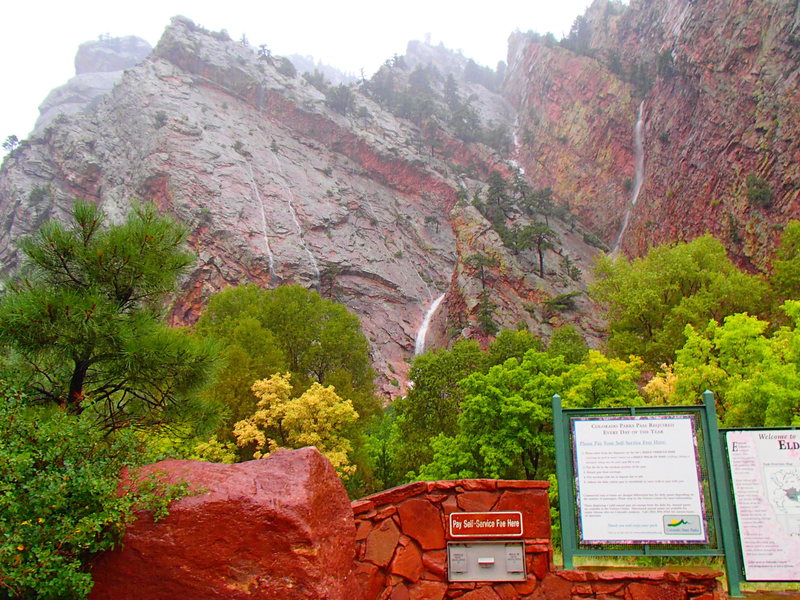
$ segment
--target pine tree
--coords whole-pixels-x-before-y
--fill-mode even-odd
[[[29,389],[42,400],[57,404],[77,415],[90,407],[112,428],[145,416],[154,417],[203,382],[213,360],[211,346],[193,339],[187,332],[165,326],[161,319],[166,298],[175,288],[176,278],[192,263],[192,257],[183,248],[186,232],[172,220],[159,215],[153,205],[136,206],[124,223],[105,227],[103,211],[88,202],[75,202],[71,223],[48,222],[36,233],[19,244],[26,258],[22,274],[0,302],[0,341],[12,348],[27,376]]]

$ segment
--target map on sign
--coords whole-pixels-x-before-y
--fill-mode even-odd
[[[765,477],[768,499],[773,508],[780,523],[788,535],[800,536],[800,469],[788,468],[779,468],[775,469],[765,469]]]
[[[726,433],[728,455],[736,505],[736,512],[746,578],[752,581],[800,581],[800,513],[800,431],[784,430],[735,430]]]

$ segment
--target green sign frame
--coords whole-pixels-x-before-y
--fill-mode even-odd
[[[556,474],[558,483],[563,561],[565,569],[573,569],[575,556],[723,556],[726,562],[729,596],[741,597],[741,583],[743,579],[743,568],[735,523],[730,479],[718,427],[713,393],[707,390],[703,395],[703,404],[687,406],[664,406],[613,408],[563,409],[560,395],[554,395],[552,399],[556,462]],[[691,545],[670,548],[660,544],[625,544],[625,548],[589,547],[593,544],[578,544],[576,481],[571,426],[572,420],[579,417],[671,415],[669,414],[690,414],[696,417],[701,443],[698,447],[708,480],[706,513],[710,516],[709,524],[713,527],[713,537],[702,547]]]

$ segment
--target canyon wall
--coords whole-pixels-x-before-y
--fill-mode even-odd
[[[533,34],[515,34],[510,40],[507,96],[519,111],[519,160],[533,182],[552,186],[560,200],[569,202],[592,228],[611,245],[621,228],[634,180],[633,133],[639,103],[643,102],[644,182],[622,243],[623,251],[640,256],[650,246],[667,241],[687,240],[708,231],[723,240],[732,255],[743,265],[764,269],[785,223],[800,216],[800,10],[795,1],[739,0],[728,2],[694,2],[690,0],[633,1],[628,5],[598,0],[578,19],[570,37],[559,44],[554,39]]]
[[[765,270],[785,223],[800,216],[800,13],[795,1],[775,0],[617,2],[596,0],[565,40],[528,33],[511,35],[503,96],[476,82],[460,80],[459,97],[468,99],[483,126],[511,127],[515,132],[512,152],[459,138],[442,99],[427,121],[394,115],[368,86],[352,86],[352,109],[336,110],[323,91],[296,73],[289,63],[176,16],[156,48],[145,59],[122,46],[128,62],[113,62],[117,84],[58,114],[47,108],[43,124],[6,157],[0,170],[0,260],[3,274],[12,274],[20,264],[15,242],[51,217],[65,219],[76,196],[92,199],[117,221],[127,213],[133,199],[151,201],[189,227],[191,246],[198,258],[170,309],[173,324],[193,324],[211,295],[227,286],[251,281],[269,287],[296,282],[344,304],[358,316],[369,340],[380,387],[387,400],[405,393],[409,364],[424,316],[443,293],[446,298],[432,315],[426,347],[445,346],[460,337],[491,340],[479,317],[488,309],[497,328],[526,327],[546,340],[556,327],[572,322],[594,348],[602,344],[604,321],[584,292],[598,246],[640,256],[651,245],[713,232],[743,267]],[[535,189],[552,188],[554,202],[549,215],[526,215],[519,207],[503,210],[506,229],[546,219],[559,241],[545,251],[541,276],[535,249],[514,250],[479,208],[492,170],[512,180],[520,166]],[[388,79],[409,83],[413,68],[437,67],[428,76],[441,93],[446,75],[466,72],[466,59],[443,48],[410,43],[407,66],[395,65]],[[641,118],[642,165],[637,174],[634,132],[638,114]],[[554,309],[549,300],[570,296],[575,307]],[[80,68],[103,69],[93,57]],[[643,182],[635,205],[631,206],[638,177]],[[486,268],[475,268],[475,256],[487,258]]]
[[[566,253],[587,270],[593,250],[564,224],[555,224],[576,246],[546,250],[546,277],[534,275],[532,251],[515,255],[505,248],[488,222],[468,200],[485,192],[485,182],[492,169],[509,176],[513,168],[502,155],[482,143],[462,141],[435,119],[423,127],[391,113],[358,89],[353,89],[354,107],[347,111],[334,110],[323,93],[279,59],[262,56],[254,49],[177,16],[150,56],[126,71],[114,88],[76,112],[55,117],[7,156],[0,171],[0,258],[3,274],[13,273],[20,261],[15,242],[50,218],[65,219],[76,196],[100,203],[114,221],[124,217],[133,199],[152,201],[190,229],[189,243],[198,257],[170,311],[173,324],[192,324],[212,294],[228,286],[250,281],[268,287],[297,282],[345,305],[358,316],[369,340],[380,387],[388,399],[403,393],[418,328],[434,299],[446,292],[446,301],[433,317],[428,346],[443,345],[459,335],[487,338],[475,324],[483,285],[464,259],[479,251],[496,257],[491,283],[497,325],[512,328],[521,323],[546,338],[557,325],[573,319],[597,345],[602,325],[593,314],[550,314],[544,301],[561,293],[584,289],[585,283],[568,278],[561,264]],[[511,109],[499,96],[484,89],[475,109],[496,119],[512,119]]]

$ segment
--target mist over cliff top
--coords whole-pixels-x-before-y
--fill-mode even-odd
[[[557,36],[568,32],[572,21],[590,4],[589,0],[569,0],[553,5],[542,3],[522,7],[512,0],[492,3],[491,10],[473,11],[452,0],[433,3],[411,0],[400,7],[355,0],[332,3],[318,0],[290,3],[253,4],[238,0],[223,3],[202,1],[189,3],[177,0],[109,5],[99,0],[79,0],[70,4],[54,3],[47,6],[47,18],[42,18],[41,6],[30,3],[18,3],[6,17],[6,32],[0,41],[0,54],[6,58],[0,63],[0,76],[13,87],[15,93],[6,95],[0,119],[0,139],[15,134],[21,139],[27,136],[37,117],[37,107],[52,89],[64,83],[74,75],[73,58],[80,44],[106,34],[116,37],[137,35],[155,46],[172,16],[182,14],[211,30],[226,29],[237,41],[244,34],[252,44],[266,43],[277,54],[310,56],[345,72],[358,75],[362,68],[367,76],[394,54],[402,54],[409,39],[424,39],[428,33],[434,43],[442,42],[483,64],[492,66],[505,58],[508,35],[515,30],[553,31]]]

